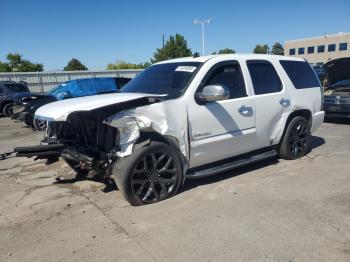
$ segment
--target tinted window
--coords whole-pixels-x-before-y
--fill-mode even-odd
[[[214,70],[210,75],[204,86],[209,85],[222,85],[226,87],[230,90],[230,98],[236,98],[243,97],[247,96],[246,90],[242,73],[239,64],[227,64],[219,67]]]
[[[298,48],[298,54],[304,54],[305,50],[305,48]]]
[[[319,47],[318,45],[317,52],[319,53],[323,53],[325,49],[325,46],[324,45],[320,45]]]
[[[191,78],[197,71],[201,64],[202,63],[196,62],[179,62],[175,63],[170,63],[158,64],[151,66],[138,75],[121,89],[121,92],[133,92],[137,93],[160,94],[166,94],[168,98],[176,98],[180,96],[184,91]]]
[[[292,49],[289,50],[289,55],[295,55],[295,49],[294,48]]]
[[[310,46],[312,47],[308,47],[308,54],[310,54],[314,53],[314,46]]]
[[[334,52],[336,48],[336,45],[334,44],[329,44],[328,47],[328,52]]]
[[[343,51],[347,50],[347,43],[340,43],[339,46],[339,51]]]
[[[307,62],[297,61],[293,61],[281,60],[280,62],[285,71],[295,87],[295,88],[300,89],[304,88],[319,87],[319,83],[315,74],[313,70],[309,65]]]
[[[3,91],[1,87],[0,88],[0,93],[3,93]]]
[[[5,84],[5,86],[14,92],[27,92],[27,91],[24,85],[20,84]]]
[[[247,64],[252,81],[255,94],[257,95],[262,94],[278,92],[282,90],[282,83],[273,66],[270,62],[261,60],[254,60],[252,61],[247,61]]]

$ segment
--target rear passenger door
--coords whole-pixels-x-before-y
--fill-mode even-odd
[[[266,147],[272,145],[275,134],[279,131],[278,127],[286,114],[285,113],[290,111],[290,94],[287,88],[286,89],[272,62],[265,60],[247,60],[246,63],[251,80],[253,94],[256,113],[256,127],[257,143],[258,147]]]

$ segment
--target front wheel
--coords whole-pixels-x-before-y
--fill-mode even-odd
[[[13,103],[10,103],[6,104],[3,108],[3,113],[5,117],[9,117],[13,115],[13,108],[14,104]]]
[[[120,191],[127,201],[133,206],[148,204],[158,202],[173,196],[178,190],[182,182],[182,166],[180,158],[177,152],[167,144],[159,142],[152,141],[150,145],[144,147],[129,156],[121,158],[118,162],[115,163],[113,170],[113,176]]]
[[[307,152],[309,147],[310,131],[310,126],[307,120],[304,117],[298,116],[292,119],[289,123],[286,130],[283,138],[280,144],[279,153],[280,158],[291,160],[303,157]]]

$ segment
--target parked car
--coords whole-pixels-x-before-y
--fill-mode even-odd
[[[132,205],[141,205],[161,201],[174,195],[186,179],[208,176],[276,156],[286,159],[296,159],[304,156],[308,151],[310,134],[320,126],[324,118],[324,113],[321,109],[322,103],[320,82],[310,65],[302,59],[282,56],[262,55],[241,55],[235,54],[176,59],[158,63],[151,66],[122,88],[120,93],[71,99],[48,104],[38,109],[34,118],[50,121],[41,146],[16,148],[17,156],[35,156],[48,159],[50,163],[61,157],[79,174],[99,174],[115,180],[119,189],[127,201]]]
[[[71,80],[61,84],[53,88],[46,93],[34,93],[18,94],[16,97],[16,104],[14,108],[14,117],[25,122],[29,126],[33,127],[34,129],[41,130],[45,129],[46,121],[38,120],[34,119],[34,114],[37,109],[42,106],[49,103],[60,100],[77,97],[88,96],[99,94],[114,93],[132,79],[128,78],[116,77],[118,78],[91,78]]]
[[[350,118],[350,57],[346,58],[341,58],[329,61],[324,65],[326,72],[326,77],[324,95],[324,102],[323,106],[326,113],[326,117],[335,117]]]
[[[14,96],[17,94],[25,94],[29,92],[29,90],[25,82],[5,81],[0,81],[0,111],[4,116],[8,116],[12,115],[14,103]]]

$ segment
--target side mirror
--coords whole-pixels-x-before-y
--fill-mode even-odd
[[[201,93],[198,93],[197,97],[200,101],[205,102],[218,101],[228,99],[230,96],[230,92],[228,88],[224,86],[220,85],[208,85],[204,87]]]

